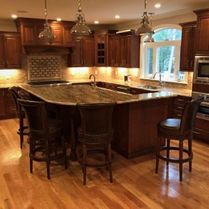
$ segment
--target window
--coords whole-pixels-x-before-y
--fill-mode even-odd
[[[143,43],[142,74],[142,78],[148,79],[152,79],[165,81],[184,82],[186,81],[186,73],[179,71],[180,63],[180,57],[181,35],[181,30],[173,28],[164,28],[162,29],[158,29],[153,36],[154,42]]]

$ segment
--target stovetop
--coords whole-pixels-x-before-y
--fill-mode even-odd
[[[70,82],[65,80],[45,80],[43,81],[29,81],[28,84],[33,85],[45,85],[56,84],[54,85],[58,84],[56,85],[63,84],[70,84]]]

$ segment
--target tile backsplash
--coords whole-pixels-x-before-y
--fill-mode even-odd
[[[28,80],[57,80],[62,79],[62,58],[61,56],[51,55],[32,55],[27,57],[28,78]]]

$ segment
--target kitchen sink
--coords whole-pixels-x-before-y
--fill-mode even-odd
[[[153,89],[154,90],[162,88],[158,86],[146,85],[145,84],[144,88],[149,89]]]

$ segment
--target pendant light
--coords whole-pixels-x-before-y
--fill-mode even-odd
[[[154,30],[153,32],[151,25],[151,20],[153,13],[148,13],[147,10],[147,0],[144,0],[144,9],[143,16],[142,14],[140,25],[141,23],[140,27],[136,30],[136,34],[139,35],[143,35],[147,34],[149,38],[149,40],[153,40],[152,37],[153,33],[154,35]]]
[[[40,32],[39,37],[39,38],[44,40],[45,41],[50,44],[52,43],[55,37],[55,36],[51,27],[48,22],[47,15],[47,0],[43,1],[45,2],[44,14],[45,20],[44,27],[43,31]]]
[[[91,30],[90,29],[86,24],[84,13],[82,11],[81,4],[81,0],[78,0],[78,11],[76,15],[77,21],[76,19],[76,24],[72,27],[71,32],[71,34],[76,36],[78,37],[87,36],[91,34]]]

